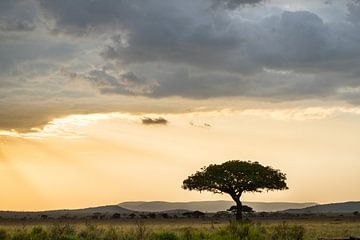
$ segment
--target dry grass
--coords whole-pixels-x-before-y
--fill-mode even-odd
[[[119,220],[97,221],[83,222],[85,221],[44,221],[40,222],[34,221],[6,221],[0,222],[0,228],[11,234],[23,230],[30,233],[34,227],[39,226],[45,231],[49,231],[54,228],[53,226],[57,224],[60,226],[68,225],[75,230],[76,234],[82,233],[86,237],[85,233],[91,231],[89,226],[106,233],[110,229],[116,232],[130,236],[141,235],[147,233],[146,237],[139,239],[149,239],[150,234],[152,238],[158,239],[156,234],[160,233],[169,234],[174,234],[181,239],[184,234],[191,233],[192,239],[216,239],[230,229],[228,221],[220,221],[181,219],[170,219],[166,220],[158,219],[152,220],[148,219],[146,220]],[[360,236],[360,219],[356,220],[352,219],[343,219],[325,218],[323,219],[290,219],[286,220],[287,227],[299,226],[304,229],[304,237],[301,239],[308,240],[317,239],[320,237],[339,237]],[[283,223],[283,219],[268,219],[264,220],[254,220],[252,225],[256,226],[256,231],[265,231],[269,233],[273,233],[275,229],[281,227]],[[266,239],[271,239],[270,234]],[[117,239],[128,239],[126,237]],[[136,236],[134,239],[138,239]]]

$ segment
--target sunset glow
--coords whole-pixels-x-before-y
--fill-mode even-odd
[[[230,199],[227,195],[192,192],[181,189],[182,181],[201,167],[230,160],[251,160],[280,169],[287,174],[289,190],[257,194],[243,194],[244,201],[307,202],[323,203],[359,200],[360,138],[360,2],[354,0],[334,1],[280,0],[258,1],[228,0],[172,0],[126,1],[100,0],[88,1],[2,0],[0,7],[0,210],[37,210],[87,207],[119,203],[123,201],[149,200],[180,201]]]

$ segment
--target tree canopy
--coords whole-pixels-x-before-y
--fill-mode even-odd
[[[235,160],[231,160],[221,164],[212,164],[203,168],[183,181],[182,188],[187,190],[208,191],[215,193],[228,193],[236,203],[238,208],[237,218],[241,218],[241,214],[242,210],[240,198],[244,192],[257,192],[279,190],[283,190],[288,189],[286,182],[286,175],[280,171],[269,166],[264,166],[257,162]]]

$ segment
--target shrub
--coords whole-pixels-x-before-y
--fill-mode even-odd
[[[153,233],[151,237],[151,240],[178,240],[178,236],[173,232],[162,232],[160,233]]]
[[[103,233],[103,229],[101,229],[97,227],[94,225],[86,225],[86,228],[80,231],[78,235],[79,239],[84,240],[100,240],[102,237]]]
[[[234,239],[239,240],[237,239],[246,240],[265,240],[267,235],[267,232],[265,228],[260,225],[258,225],[247,223],[240,223],[232,221],[232,222],[223,229],[221,234],[222,236],[226,236],[227,235],[226,239]],[[224,237],[223,237],[219,239],[225,239]]]
[[[13,240],[30,240],[29,236],[25,230],[16,230],[12,235],[10,239]]]
[[[32,240],[44,240],[48,239],[48,233],[41,227],[33,227],[33,228],[30,233],[29,238]]]
[[[185,228],[182,233],[181,239],[182,238],[184,240],[192,240],[193,238],[193,230],[190,228]]]
[[[143,222],[139,221],[138,221],[136,225],[135,234],[137,240],[142,240],[146,239],[147,234],[147,230]]]
[[[275,240],[303,240],[304,238],[305,229],[301,226],[293,225],[295,226],[290,226],[285,223],[282,224],[277,226],[276,226],[272,234],[272,239]]]
[[[54,240],[77,240],[76,233],[76,231],[74,227],[68,224],[64,224],[66,225],[55,225],[50,228],[49,239]]]
[[[0,240],[3,240],[7,239],[7,233],[4,229],[0,229]]]
[[[104,234],[103,239],[106,240],[118,240],[123,239],[119,231],[117,231],[117,229],[113,227],[111,227],[105,231]]]

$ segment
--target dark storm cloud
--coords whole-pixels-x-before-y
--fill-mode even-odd
[[[132,72],[127,72],[119,74],[115,73],[111,73],[105,69],[99,70],[91,70],[88,74],[84,76],[80,76],[80,78],[88,80],[93,85],[100,90],[101,93],[106,94],[113,94],[136,95],[142,95],[147,93],[151,91],[152,85],[155,84],[147,80],[141,78],[136,75]]]
[[[238,7],[242,5],[252,5],[260,3],[266,1],[264,0],[213,0],[216,5],[224,6],[228,8],[233,9]]]
[[[286,72],[282,73],[276,72],[263,72],[248,76],[239,76],[238,74],[220,73],[199,73],[195,71],[188,71],[184,68],[172,74],[167,75],[160,79],[157,87],[150,93],[145,96],[157,98],[173,96],[182,96],[187,98],[200,99],[205,99],[214,97],[233,96],[238,96],[247,97],[253,99],[263,99],[269,101],[280,101],[323,98],[322,99],[335,97],[338,89],[344,86],[348,86],[355,87],[359,85],[359,81],[355,78],[347,78],[346,74],[336,74],[330,73],[319,75],[296,73]]]
[[[37,61],[45,61],[50,62],[54,60],[62,61],[68,58],[74,54],[77,50],[71,44],[59,42],[43,42],[41,38],[36,37],[31,39],[27,39],[26,37],[20,38],[15,37],[11,38],[2,40],[0,46],[0,76],[7,73],[18,74],[19,78],[21,73],[28,70],[23,68],[22,64],[33,64]],[[41,71],[38,65],[38,68],[29,70],[33,71]]]
[[[165,125],[169,122],[164,118],[160,117],[156,118],[146,117],[142,119],[142,124],[147,125]]]
[[[155,0],[115,1],[111,0],[99,1],[80,1],[40,1],[42,7],[49,16],[55,20],[55,29],[60,32],[80,34],[93,33],[109,27],[118,32],[111,37],[111,44],[104,47],[101,56],[108,61],[115,61],[130,73],[133,68],[147,78],[155,79],[157,83],[144,90],[132,91],[125,87],[125,82],[137,84],[133,80],[138,78],[133,76],[126,81],[126,76],[114,76],[104,72],[91,72],[88,79],[103,93],[110,93],[144,95],[151,97],[180,96],[192,98],[206,98],[224,96],[257,96],[285,100],[313,97],[322,97],[327,94],[333,95],[340,87],[355,86],[360,84],[355,78],[346,78],[346,74],[358,68],[360,61],[360,29],[356,24],[356,18],[359,14],[354,6],[349,7],[349,22],[325,22],[316,14],[306,11],[285,11],[280,14],[269,14],[254,22],[231,16],[231,11],[219,8],[212,8],[212,1],[169,1]],[[221,1],[213,0],[232,8],[238,5],[249,6],[263,1]],[[285,76],[264,71],[266,69],[294,72]],[[156,66],[149,70],[145,66],[154,63],[162,64],[160,72]],[[342,79],[334,80],[341,75]]]
[[[49,39],[44,32],[37,32],[40,15],[35,2],[31,0],[0,0],[0,82],[7,82],[10,75],[16,78],[25,80],[22,74],[32,72],[40,72],[44,70],[45,66],[55,59],[60,61],[65,59],[75,53],[76,49],[70,44],[54,39]],[[40,62],[42,62],[35,67],[28,69],[22,65],[35,65]]]
[[[93,97],[86,100],[93,103],[102,98],[114,99],[123,96],[143,96],[153,99],[176,96],[194,99],[235,96],[256,100],[261,99],[272,102],[305,99],[328,99],[359,104],[360,73],[358,69],[360,64],[360,1],[349,0],[340,7],[339,1],[300,1],[304,11],[289,10],[294,3],[289,2],[287,10],[277,1],[243,0],[112,0],[2,0],[0,4],[0,104],[11,107],[14,102],[19,105],[36,100],[44,104],[70,99],[75,106],[84,95]],[[36,123],[45,122],[43,114],[39,114]],[[4,117],[9,126],[14,126],[9,117]],[[69,69],[69,73],[59,74],[60,69]],[[62,107],[62,113],[78,111],[67,111],[66,107]],[[17,116],[11,109],[7,108],[13,116]],[[336,17],[332,18],[332,12],[337,12]]]
[[[32,24],[24,21],[11,19],[0,19],[0,31],[31,31],[35,29],[35,25]]]
[[[319,72],[326,71],[345,72],[354,69],[359,62],[360,52],[360,47],[357,43],[360,39],[360,29],[349,23],[324,23],[321,18],[314,14],[306,11],[296,12],[289,12],[285,11],[281,16],[265,18],[259,26],[258,39],[251,39],[254,41],[248,41],[248,48],[255,62],[269,68],[297,70],[304,72]]]
[[[356,0],[351,1],[353,2],[348,3],[348,20],[353,23],[357,25],[360,25],[360,1]]]
[[[43,0],[37,0],[41,7],[46,17],[55,19],[55,25],[51,27],[53,32],[61,32],[79,35],[93,31],[100,31],[99,26],[102,25],[113,24],[124,23],[130,16],[130,15],[136,8],[142,6],[138,4],[141,2],[137,0],[133,1],[126,0],[97,0],[93,1],[83,0],[79,0],[75,1],[71,0],[55,0],[51,1]]]
[[[261,70],[265,67],[281,69],[298,69],[304,72],[329,70],[346,71],[357,66],[360,54],[360,47],[357,43],[360,39],[360,29],[350,24],[325,24],[317,15],[305,11],[301,12],[285,12],[280,16],[268,17],[257,23],[239,22],[236,26],[224,19],[217,19],[204,25],[172,32],[166,34],[154,33],[156,31],[163,31],[162,27],[157,24],[150,26],[151,32],[133,30],[124,45],[119,39],[113,39],[113,43],[105,49],[103,56],[110,59],[115,59],[125,64],[150,62],[154,61],[180,63],[203,68],[235,72],[246,74]],[[350,60],[346,65],[341,66],[345,59]]]
[[[36,10],[34,6],[34,2],[31,0],[26,1],[18,0],[2,0],[0,3],[0,31],[31,31],[35,29],[36,15]]]

